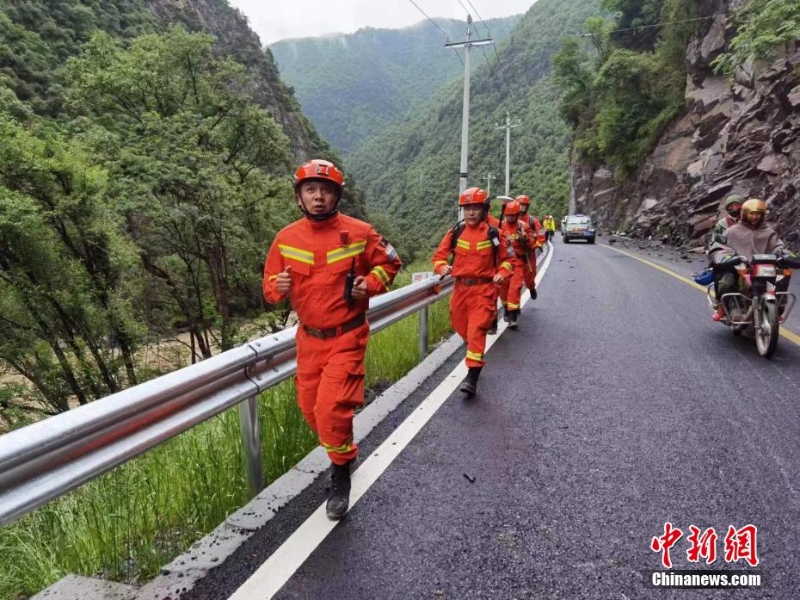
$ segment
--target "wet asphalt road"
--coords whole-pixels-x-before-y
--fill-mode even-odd
[[[714,568],[752,570],[743,560],[735,565],[724,562],[724,536],[730,526],[756,525],[762,589],[736,591],[736,598],[798,598],[800,563],[797,550],[800,518],[800,348],[783,337],[772,361],[759,357],[752,339],[734,338],[726,328],[712,322],[704,295],[694,288],[602,245],[563,244],[557,235],[553,261],[540,287],[539,299],[524,306],[519,331],[506,331],[490,352],[476,398],[467,402],[456,392],[275,598],[285,599],[546,599],[721,598],[731,591],[649,589],[645,584],[646,572],[661,568],[661,555],[650,549],[651,538],[662,534],[667,520],[685,532],[671,552],[674,569],[699,567],[687,562],[689,526],[714,527],[719,537]],[[325,481],[318,482],[187,597],[226,599],[323,498]],[[438,383],[434,380],[361,447],[368,452]],[[437,375],[442,378],[462,356],[456,356]],[[694,266],[688,263],[671,265],[687,275]]]

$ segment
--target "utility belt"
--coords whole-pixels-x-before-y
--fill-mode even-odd
[[[310,336],[320,339],[328,339],[333,338],[356,329],[366,323],[366,313],[362,313],[350,320],[344,323],[339,326],[325,329],[321,329],[310,327],[302,323],[303,330]]]
[[[472,278],[457,277],[455,279],[457,284],[468,287],[478,285],[485,284],[493,282],[493,278],[484,277]]]

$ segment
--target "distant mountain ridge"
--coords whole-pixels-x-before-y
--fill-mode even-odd
[[[571,133],[558,114],[560,93],[550,78],[551,58],[566,37],[579,33],[586,18],[601,15],[600,0],[538,0],[517,23],[506,42],[499,45],[498,54],[493,60],[474,69],[471,79],[468,185],[487,186],[487,174],[493,174],[492,193],[503,192],[505,161],[505,134],[497,125],[504,123],[507,110],[514,124],[522,125],[511,132],[511,168],[510,193],[530,195],[536,213],[564,214],[569,196],[569,156]],[[429,101],[404,122],[394,125],[363,144],[345,160],[345,168],[362,182],[371,211],[383,211],[408,234],[408,238],[423,249],[435,242],[455,220],[459,180],[463,83],[460,77],[444,87]],[[481,56],[481,52],[474,48],[470,56]]]
[[[305,115],[325,139],[345,155],[353,152],[362,141],[404,118],[432,97],[441,86],[464,73],[455,50],[444,49],[445,35],[428,20],[413,26],[401,29],[364,28],[353,34],[336,34],[315,38],[298,38],[276,42],[268,47],[279,67],[282,79],[292,87]],[[477,23],[473,38],[491,36],[498,45],[506,40],[520,15]],[[463,41],[466,36],[466,22],[449,19],[435,19],[436,24],[445,31],[450,41]],[[471,53],[474,66],[497,58],[492,49]]]

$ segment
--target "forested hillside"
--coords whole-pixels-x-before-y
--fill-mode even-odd
[[[766,200],[769,219],[783,238],[795,245],[800,221],[797,180],[800,173],[800,4],[793,0],[710,0],[700,3],[689,0],[604,0],[604,5],[616,15],[616,22],[591,21],[586,24],[590,45],[568,39],[555,61],[558,81],[565,91],[561,112],[575,130],[572,188],[577,209],[594,214],[606,227],[623,230],[634,236],[655,237],[665,242],[698,248],[719,217],[722,201],[729,193]]]
[[[305,114],[320,132],[336,149],[345,154],[352,152],[361,142],[401,120],[427,101],[445,83],[464,74],[454,50],[444,50],[445,34],[428,20],[414,26],[395,30],[367,28],[350,35],[340,34],[323,37],[286,40],[272,44],[269,48],[278,64],[284,81],[292,86]],[[498,19],[491,19],[480,25],[472,38],[491,36],[498,43],[505,42],[520,16]],[[436,24],[444,30],[451,41],[464,41],[466,34],[466,22],[449,19],[436,19]],[[494,53],[476,52],[472,55],[475,66],[480,64]]]
[[[568,159],[570,140],[569,130],[558,115],[559,92],[549,76],[551,58],[566,37],[578,34],[585,19],[600,14],[599,0],[539,0],[522,18],[492,60],[474,70],[472,77],[472,99],[470,121],[469,185],[486,185],[486,176],[489,172],[501,177],[492,183],[492,192],[502,191],[505,155],[505,134],[496,125],[504,122],[508,110],[513,123],[522,125],[512,130],[510,191],[513,195],[526,193],[534,200],[534,211],[560,213],[565,210],[569,193]],[[387,130],[364,144],[347,160],[347,167],[364,182],[369,207],[386,212],[404,228],[425,252],[454,220],[459,178],[463,81],[459,79],[449,84],[422,108],[404,122]],[[481,51],[473,48],[473,55]]]
[[[273,234],[297,214],[291,198],[292,168],[311,155],[337,159],[308,122],[242,15],[222,1],[118,0],[102,2],[23,0],[0,4],[0,428],[17,426],[32,417],[56,413],[114,392],[176,366],[175,361],[148,361],[148,347],[174,335],[193,358],[209,357],[214,348],[228,349],[247,334],[240,328],[265,314],[259,286],[264,255]],[[348,187],[348,212],[363,215],[363,198],[351,181]],[[259,327],[277,326],[283,311]]]

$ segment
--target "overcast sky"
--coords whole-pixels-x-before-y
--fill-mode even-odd
[[[425,16],[408,0],[303,0],[299,1],[273,0],[228,0],[231,4],[245,14],[251,27],[260,37],[264,46],[286,38],[315,37],[337,32],[352,33],[363,27],[390,28],[402,28],[425,20]],[[481,18],[486,19],[509,16],[526,12],[536,0],[461,0],[464,6],[472,10],[473,19],[478,19],[474,9]],[[466,19],[466,12],[458,0],[413,0],[431,18],[442,17]]]

